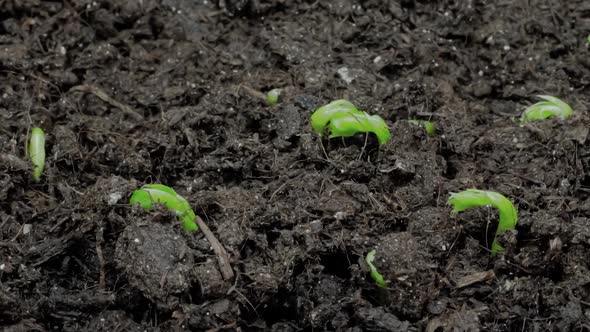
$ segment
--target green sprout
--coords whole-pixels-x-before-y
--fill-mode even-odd
[[[276,104],[278,101],[280,96],[281,90],[282,89],[273,89],[268,92],[267,92],[265,100],[267,104],[272,105]]]
[[[474,207],[487,206],[492,206],[498,209],[499,213],[499,222],[491,249],[492,256],[495,256],[497,252],[501,252],[505,249],[498,244],[496,240],[499,235],[503,234],[507,231],[515,229],[517,222],[517,212],[513,204],[504,196],[496,192],[486,191],[475,189],[470,189],[457,193],[452,193],[449,199],[449,203],[453,206],[453,212],[460,212]]]
[[[317,109],[311,116],[311,123],[313,130],[321,136],[326,132],[326,128],[330,133],[329,138],[340,137],[349,137],[361,132],[371,132],[376,135],[380,145],[385,144],[390,138],[390,133],[386,123],[382,118],[376,115],[369,115],[368,113],[358,110],[353,104],[346,100],[336,100]]]
[[[386,288],[386,283],[383,276],[377,270],[377,269],[373,263],[375,259],[376,251],[377,250],[371,250],[367,255],[365,259],[366,262],[369,267],[370,271],[370,274],[372,278],[375,282],[377,286],[384,288]]]
[[[433,122],[425,120],[417,120],[413,119],[415,120],[409,120],[410,124],[423,127],[427,135],[432,136],[430,137],[436,136],[436,124]]]
[[[174,212],[182,222],[182,227],[188,232],[196,231],[199,229],[195,221],[195,214],[190,205],[184,198],[176,193],[172,188],[159,184],[146,184],[141,188],[133,192],[129,202],[131,205],[139,203],[141,207],[147,210],[153,209],[153,204],[158,203],[163,205]]]
[[[36,182],[39,182],[45,166],[45,135],[43,130],[38,127],[32,128],[28,149],[29,157],[34,166],[33,177]]]
[[[571,107],[566,103],[556,97],[544,95],[540,95],[536,97],[545,100],[536,103],[528,107],[523,113],[520,120],[521,124],[533,120],[543,120],[552,117],[557,117],[562,120],[572,115],[573,111]]]
[[[590,44],[590,35],[588,35],[587,40],[589,46]]]

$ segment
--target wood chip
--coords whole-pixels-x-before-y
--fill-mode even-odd
[[[478,272],[461,278],[461,279],[457,280],[455,288],[460,289],[458,288],[463,288],[479,282],[488,281],[492,280],[495,278],[495,274],[493,270],[487,270],[489,271]]]

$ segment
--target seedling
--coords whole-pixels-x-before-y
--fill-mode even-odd
[[[35,182],[39,182],[45,166],[45,135],[43,129],[36,127],[32,129],[30,138],[28,151],[30,159],[34,166],[33,175]]]
[[[336,100],[317,109],[311,116],[311,123],[313,130],[322,136],[329,130],[329,138],[342,137],[349,137],[361,132],[371,132],[376,135],[380,145],[385,144],[390,138],[390,133],[386,123],[382,118],[376,115],[370,115],[365,112],[358,110],[353,104],[346,100]]]
[[[273,89],[268,92],[267,92],[265,100],[267,104],[272,105],[276,104],[278,101],[280,96],[281,90],[279,89]]]
[[[384,288],[386,288],[386,283],[383,276],[377,271],[377,269],[373,263],[375,259],[376,251],[377,250],[371,250],[367,255],[365,259],[366,262],[369,267],[370,271],[370,274],[372,278],[375,282],[377,286]]]
[[[495,192],[473,189],[469,189],[458,193],[452,193],[449,199],[449,203],[453,206],[453,212],[460,212],[471,208],[483,206],[492,206],[498,209],[499,213],[499,222],[491,249],[492,256],[495,256],[497,252],[501,252],[505,249],[497,243],[497,237],[507,231],[515,229],[517,222],[517,212],[513,204],[504,196]]]
[[[141,188],[133,192],[129,202],[132,205],[138,203],[146,210],[152,210],[155,202],[161,204],[173,211],[182,222],[182,227],[188,232],[196,231],[199,229],[195,221],[195,214],[190,205],[184,198],[176,193],[172,188],[159,184],[146,184]]]
[[[571,107],[566,103],[559,99],[555,97],[546,95],[538,95],[539,98],[545,100],[536,103],[528,107],[523,113],[520,120],[521,124],[525,123],[532,120],[543,120],[552,117],[557,117],[562,120],[572,115],[573,111]]]
[[[423,127],[428,136],[432,136],[430,137],[436,136],[436,124],[433,122],[425,120],[409,120],[410,124],[419,126]]]

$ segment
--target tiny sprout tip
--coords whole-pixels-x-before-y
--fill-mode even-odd
[[[267,92],[265,101],[266,101],[267,104],[272,105],[278,103],[281,91],[281,89],[273,89],[268,92]]]
[[[43,130],[38,127],[34,127],[31,132],[28,153],[29,153],[29,157],[34,166],[33,175],[35,182],[39,182],[45,166],[45,135]]]

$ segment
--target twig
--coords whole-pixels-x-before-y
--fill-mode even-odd
[[[218,240],[201,218],[199,216],[195,216],[195,221],[211,245],[217,257],[218,262],[224,280],[230,280],[234,278],[234,273],[229,262],[229,257],[225,249]]]
[[[118,108],[123,112],[133,117],[138,120],[143,119],[143,116],[135,111],[127,105],[121,103],[107,95],[103,90],[98,87],[94,85],[90,85],[84,84],[85,85],[80,85],[72,87],[69,91],[74,92],[78,91],[79,92],[91,93],[103,101],[108,103],[112,106]]]
[[[98,285],[99,293],[102,294],[105,292],[105,273],[104,269],[105,265],[105,262],[102,250],[102,244],[104,241],[103,230],[103,226],[99,224],[96,230],[96,252],[100,267],[99,274],[99,283]]]

